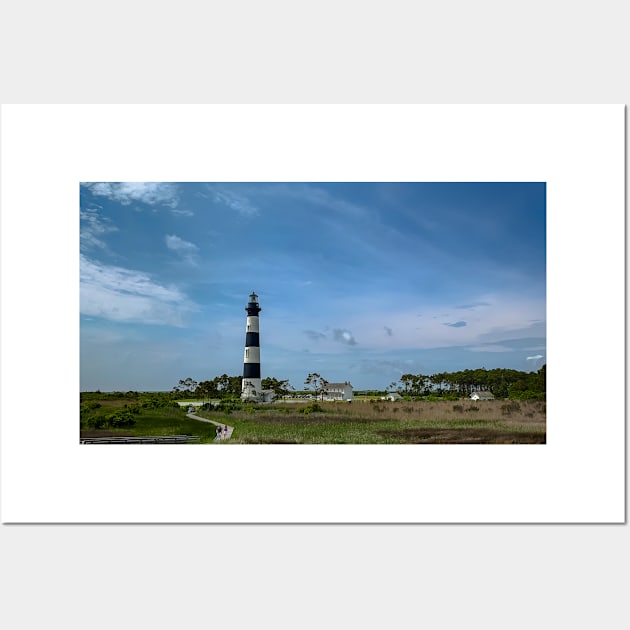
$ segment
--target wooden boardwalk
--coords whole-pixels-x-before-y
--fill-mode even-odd
[[[79,439],[81,444],[170,444],[193,443],[201,441],[199,436],[187,435],[175,435],[171,436],[122,436],[83,438]]]
[[[227,425],[195,415],[194,413],[187,413],[187,417],[200,421],[213,424],[221,428],[224,432],[220,437],[218,434],[214,441],[220,441],[230,439],[234,429],[234,427]]]

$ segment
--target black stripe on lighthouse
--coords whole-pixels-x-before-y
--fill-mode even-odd
[[[245,346],[248,347],[259,347],[259,333],[257,332],[246,332],[246,337]]]
[[[260,364],[258,363],[244,363],[244,371],[243,378],[248,379],[254,378],[258,379],[261,377]]]

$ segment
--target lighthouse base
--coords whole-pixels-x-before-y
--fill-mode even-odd
[[[256,402],[263,400],[263,396],[261,379],[257,378],[248,378],[243,380],[241,398],[242,400]]]

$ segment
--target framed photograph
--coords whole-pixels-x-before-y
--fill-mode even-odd
[[[521,523],[624,522],[624,107],[619,105],[295,106],[103,106],[54,105],[2,107],[3,316],[2,522],[419,523]],[[607,365],[606,387],[593,387],[596,366]]]

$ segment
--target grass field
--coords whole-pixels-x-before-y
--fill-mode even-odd
[[[232,439],[220,444],[291,444],[310,443],[331,444],[490,443],[542,444],[546,442],[546,426],[545,405],[543,401],[472,401],[464,399],[459,401],[415,402],[374,402],[289,404],[283,403],[245,406],[230,413],[223,411],[196,411],[197,415],[235,427]],[[105,435],[173,435],[188,434],[200,436],[202,443],[214,442],[215,426],[187,418],[183,410],[172,408],[144,409],[136,417],[136,425],[107,431],[81,430],[82,437]],[[104,401],[99,413],[111,412],[112,407],[122,407],[125,401]]]

